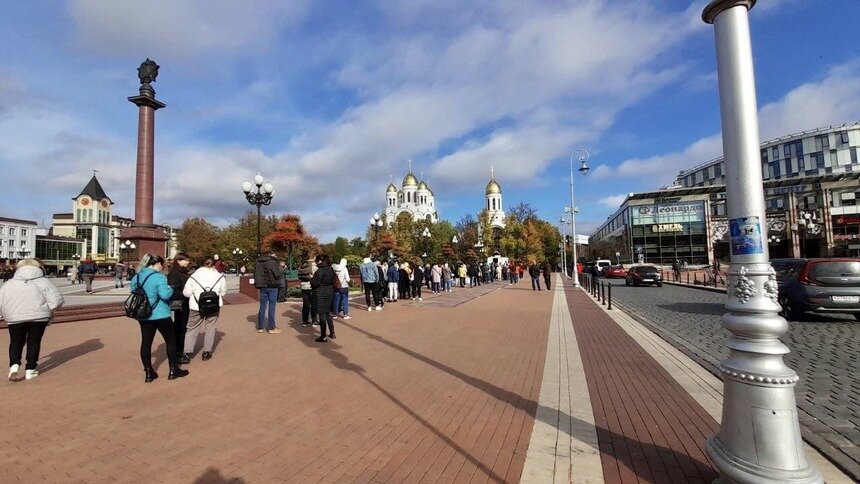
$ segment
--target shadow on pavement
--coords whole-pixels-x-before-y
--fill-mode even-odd
[[[676,303],[656,305],[659,307],[666,310],[676,312],[701,315],[702,314],[717,315],[721,315],[726,312],[725,305],[721,303],[700,303],[676,302]]]
[[[45,373],[73,359],[101,349],[105,346],[100,339],[91,339],[75,345],[55,351],[45,356],[39,366],[39,373]]]
[[[223,476],[219,470],[213,467],[209,467],[204,473],[193,481],[193,484],[243,484],[247,481],[239,477],[229,477]]]
[[[651,443],[644,443],[601,427],[596,427],[600,445],[590,444],[602,454],[606,454],[616,459],[641,478],[657,483],[663,479],[653,475],[649,463],[653,466],[655,462],[667,462],[675,469],[670,470],[663,468],[659,470],[668,474],[682,474],[701,477],[709,481],[717,477],[710,465],[681,452]],[[453,376],[483,392],[536,418],[538,408],[547,412],[539,412],[558,415],[558,420],[541,420],[557,429],[572,436],[569,428],[559,428],[559,421],[572,421],[571,427],[580,428],[584,425],[589,425],[574,417],[539,404],[516,393],[504,389],[483,380],[473,377],[354,325],[341,321],[340,325],[346,326],[368,337]],[[403,404],[394,396],[361,373],[358,374],[403,409],[490,476],[491,479],[500,479],[473,457]],[[302,339],[307,346],[316,347],[337,367],[345,357],[334,351],[335,345],[321,347]],[[645,458],[649,455],[653,457],[646,462]],[[359,365],[358,370],[364,371]]]

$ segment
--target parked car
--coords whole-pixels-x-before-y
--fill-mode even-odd
[[[829,259],[775,259],[770,261],[776,272],[778,288],[778,302],[782,306],[781,315],[787,319],[798,319],[804,312],[853,314],[856,319],[860,320],[860,259],[850,258],[833,258]]]
[[[641,284],[656,285],[661,288],[663,284],[662,274],[657,267],[649,265],[641,265],[630,268],[627,273],[625,279],[626,286],[637,286]]]
[[[598,271],[602,272],[604,268],[612,266],[611,260],[599,259],[595,261],[595,266],[597,267]]]
[[[625,278],[628,271],[624,269],[623,265],[616,265],[602,268],[602,276],[606,278]]]

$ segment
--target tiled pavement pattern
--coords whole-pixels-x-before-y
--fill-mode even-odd
[[[145,385],[137,354],[139,331],[136,323],[122,317],[50,326],[43,345],[42,375],[33,381],[0,382],[0,482],[245,482],[457,482],[519,481],[531,433],[544,363],[552,296],[550,292],[535,293],[524,285],[504,288],[454,308],[424,308],[409,304],[390,304],[381,312],[354,311],[352,321],[336,323],[338,338],[326,344],[313,343],[314,331],[296,326],[296,306],[281,304],[279,322],[286,331],[278,336],[254,332],[255,304],[224,307],[214,357],[206,363],[196,357],[188,367],[190,377],[168,382],[166,365],[161,357],[158,381]]]
[[[717,423],[678,383],[669,373],[582,291],[567,287],[567,297],[586,376],[596,424],[605,482],[614,483],[645,482],[710,482],[718,476],[705,456],[704,448],[707,437],[717,432]]]
[[[499,282],[498,283],[482,284],[481,286],[461,288],[453,288],[451,292],[441,292],[434,296],[431,291],[425,288],[423,290],[423,301],[400,301],[413,304],[420,307],[456,307],[474,299],[499,289],[508,283]],[[517,287],[521,289],[526,287],[519,284]]]
[[[853,318],[842,316],[827,317],[811,315],[800,321],[791,321],[789,332],[782,338],[792,351],[785,359],[787,364],[796,370],[801,379],[796,392],[803,437],[856,480],[860,481],[860,374],[857,363],[860,358],[860,325]],[[728,354],[723,343],[727,335],[721,324],[725,295],[704,290],[665,285],[661,288],[651,287],[627,287],[613,281],[613,303],[652,329],[713,371],[717,363]]]

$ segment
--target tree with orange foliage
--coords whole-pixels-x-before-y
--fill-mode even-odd
[[[304,252],[316,252],[319,247],[318,239],[308,234],[301,221],[301,219],[298,215],[290,214],[284,214],[276,225],[275,230],[263,239],[263,245],[266,250],[286,255],[288,257],[290,265],[290,270],[292,270],[292,254],[297,250]]]

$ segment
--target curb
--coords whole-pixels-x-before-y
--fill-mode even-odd
[[[717,288],[708,286],[698,285],[690,285],[683,283],[671,282],[663,280],[663,283],[669,285],[677,286],[702,290],[713,292],[726,294],[727,290],[724,288]]]

